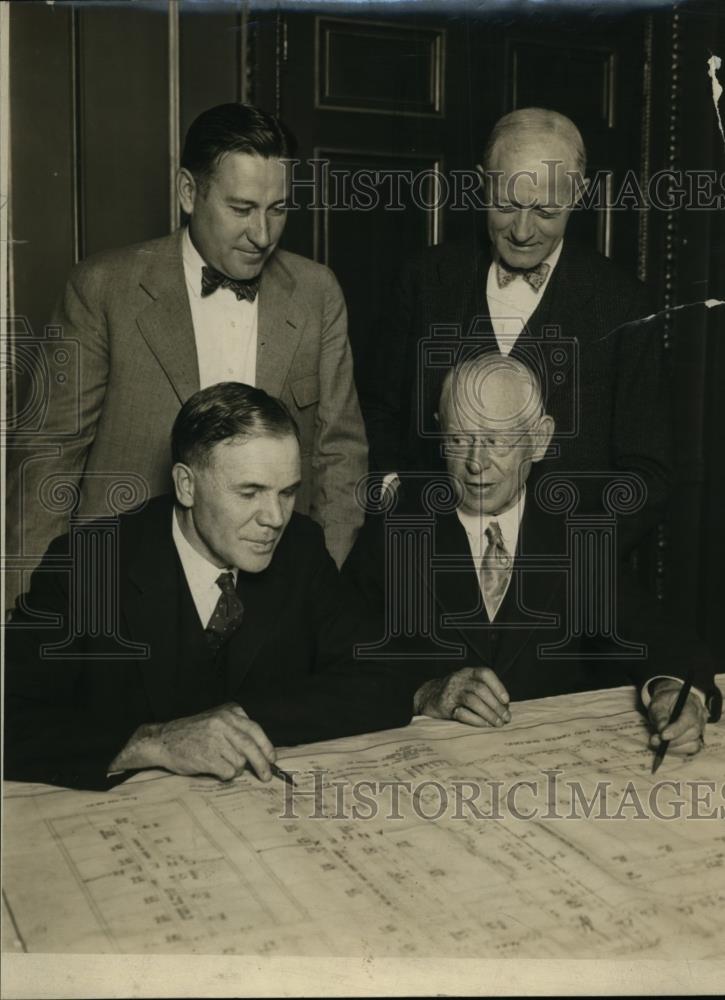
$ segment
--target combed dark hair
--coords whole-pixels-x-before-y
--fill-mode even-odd
[[[265,435],[276,437],[294,436],[299,442],[299,433],[296,423],[283,403],[263,390],[238,382],[221,382],[198,391],[187,400],[179,412],[173,425],[171,444],[173,463],[202,464],[208,461],[211,450],[218,442],[234,438],[249,438]]]
[[[223,155],[230,152],[256,154],[265,157],[286,158],[293,155],[296,143],[293,136],[275,116],[253,106],[240,103],[227,103],[210,108],[200,114],[188,128],[181,157],[181,166],[190,171],[197,181],[208,180]]]

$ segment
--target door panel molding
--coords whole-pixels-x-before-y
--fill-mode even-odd
[[[445,69],[446,33],[444,28],[424,28],[404,24],[353,18],[316,17],[315,26],[315,56],[314,105],[317,110],[340,111],[413,117],[442,117],[445,113]],[[334,74],[349,72],[348,81],[364,79],[362,68],[349,67],[356,54],[349,44],[346,52],[339,52],[340,62],[336,67],[335,36],[339,41],[359,41],[364,48],[363,60],[368,63],[371,43],[387,45],[390,53],[386,63],[392,64],[392,44],[399,43],[403,47],[417,36],[428,48],[417,61],[427,63],[425,79],[416,81],[409,77],[408,84],[422,86],[419,98],[401,98],[400,94],[364,94],[364,87],[357,96],[351,91],[335,93]],[[406,79],[382,73],[375,74],[374,83],[389,82],[394,90],[399,91]],[[408,45],[408,51],[400,51],[394,60],[397,67],[411,66],[417,55]]]

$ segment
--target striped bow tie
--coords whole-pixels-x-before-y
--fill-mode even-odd
[[[249,279],[232,279],[209,265],[203,265],[202,272],[201,297],[205,297],[215,292],[219,287],[232,289],[238,301],[245,300],[253,302],[258,292],[260,280],[260,276]]]
[[[491,521],[485,532],[488,543],[481,562],[480,579],[486,608],[490,621],[493,621],[506,593],[513,572],[513,561],[505,546],[500,527],[497,521]]]
[[[497,260],[496,265],[496,271],[497,281],[499,288],[504,288],[509,284],[517,277],[522,277],[537,294],[545,281],[550,269],[550,265],[543,262],[539,263],[536,267],[526,270],[519,270],[511,269],[501,262]]]

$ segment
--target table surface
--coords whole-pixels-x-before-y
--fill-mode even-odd
[[[294,788],[277,779],[265,785],[248,773],[230,783],[147,772],[104,794],[6,782],[3,950],[60,953],[487,958],[721,958],[725,949],[725,725],[708,726],[706,750],[690,760],[670,754],[654,777],[645,724],[635,707],[633,689],[623,688],[517,703],[509,726],[479,730],[456,723],[420,718],[406,728],[280,751],[279,765],[295,775]]]

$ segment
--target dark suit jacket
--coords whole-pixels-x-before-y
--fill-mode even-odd
[[[392,637],[379,648],[379,655],[398,659],[398,671],[408,672],[416,688],[426,680],[466,667],[490,666],[500,678],[514,701],[633,683],[639,687],[657,674],[684,678],[692,667],[697,687],[714,696],[713,665],[705,648],[693,637],[679,632],[664,622],[656,603],[634,585],[623,567],[616,567],[616,634],[623,642],[646,645],[646,657],[628,660],[603,628],[596,634],[576,636],[568,609],[573,586],[579,586],[579,600],[595,595],[593,588],[564,569],[568,546],[566,523],[561,516],[542,512],[528,486],[511,583],[493,622],[488,620],[466,534],[454,510],[434,515],[433,559],[437,565],[431,574],[420,554],[401,571],[405,582],[391,578],[400,543],[386,543],[386,526],[406,526],[408,532],[422,532],[427,508],[420,498],[426,481],[405,474],[392,513],[370,515],[343,569],[343,575],[352,582],[369,608],[381,614],[402,594],[408,606],[423,607],[423,595],[428,595],[435,635],[402,635],[400,607],[388,620]],[[560,566],[551,565],[551,557],[561,559]]]
[[[561,258],[526,329],[518,339],[511,355],[544,371],[546,409],[558,424],[554,442],[560,453],[541,464],[547,472],[634,471],[642,476],[647,486],[647,513],[630,528],[632,544],[651,526],[667,496],[671,472],[669,409],[661,338],[655,321],[615,331],[622,325],[652,313],[641,285],[597,253],[566,238]],[[426,250],[403,269],[391,309],[390,320],[380,327],[383,333],[374,382],[367,391],[364,405],[371,451],[371,465],[382,472],[443,469],[439,441],[420,437],[420,415],[429,428],[437,407],[445,365],[419,373],[418,351],[422,340],[430,337],[433,326],[459,327],[465,343],[476,345],[472,349],[498,350],[488,313],[485,285],[492,254],[487,243],[448,243]],[[593,482],[583,497],[586,507],[599,508],[599,485]],[[553,355],[560,337],[566,357]],[[578,362],[574,360],[572,342],[577,346]],[[470,329],[476,316],[480,319],[475,330]]]
[[[181,230],[168,237],[95,255],[73,269],[53,320],[68,345],[70,363],[56,366],[57,349],[48,353],[47,385],[40,367],[34,373],[33,391],[46,402],[41,427],[28,441],[20,436],[10,452],[7,513],[7,551],[37,565],[51,540],[67,530],[68,511],[38,499],[44,482],[52,489],[54,475],[78,483],[81,512],[97,516],[118,512],[109,503],[124,497],[126,510],[170,488],[169,432],[180,407],[199,387],[199,371],[192,319],[184,275]],[[324,529],[328,549],[341,564],[364,518],[354,501],[354,484],[367,470],[367,443],[355,387],[344,297],[331,270],[303,257],[278,249],[266,264],[260,282],[257,358],[257,385],[285,402],[300,427],[303,479],[295,509],[312,516]],[[131,481],[128,489],[114,490],[114,481]]]
[[[118,539],[120,562],[117,585],[103,583],[103,600],[118,605],[120,642],[87,620],[90,634],[70,641],[61,658],[51,658],[41,645],[60,642],[70,633],[69,594],[74,583],[90,597],[98,585],[94,576],[83,577],[80,568],[71,577],[56,564],[68,542],[54,542],[33,578],[28,612],[19,611],[6,633],[6,778],[92,788],[107,788],[106,768],[139,725],[191,715],[230,700],[239,702],[275,744],[296,744],[402,725],[409,721],[412,708],[409,687],[383,664],[355,665],[352,644],[365,639],[370,627],[351,599],[324,545],[321,529],[304,515],[294,514],[267,569],[259,574],[238,573],[237,589],[245,608],[242,624],[215,659],[208,646],[171,535],[171,500],[163,496],[152,500],[145,510],[121,517]],[[56,624],[42,626],[37,615],[57,615]]]

